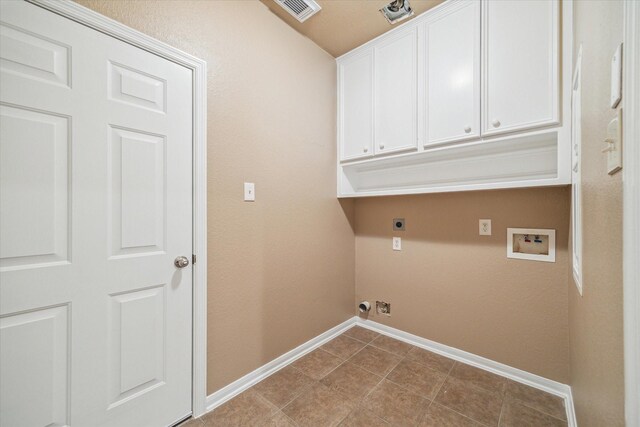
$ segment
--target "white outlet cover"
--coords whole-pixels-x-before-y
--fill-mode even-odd
[[[392,245],[392,249],[395,251],[401,251],[402,249],[402,245],[401,238],[399,237],[393,237]]]
[[[479,234],[482,235],[492,235],[491,220],[492,219],[480,219],[479,222]]]

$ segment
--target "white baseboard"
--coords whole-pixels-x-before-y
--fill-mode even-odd
[[[461,362],[465,363],[561,397],[565,400],[569,427],[577,427],[571,390],[570,386],[470,353],[429,340],[373,321],[353,317],[244,376],[230,384],[208,396],[206,400],[206,411],[209,412],[254,385],[357,324],[363,327]]]
[[[447,357],[479,368],[558,396],[564,398],[567,414],[568,426],[573,427],[577,426],[570,386],[494,361],[468,352],[444,345],[373,321],[357,318],[358,325],[382,334]]]
[[[206,400],[206,412],[209,412],[249,388],[281,369],[308,353],[339,335],[356,324],[357,318],[353,317],[288,352],[264,365],[208,396]]]

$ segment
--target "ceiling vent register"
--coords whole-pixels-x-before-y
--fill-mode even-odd
[[[277,4],[278,4],[290,14],[300,22],[303,22],[313,15],[321,10],[321,8],[319,4],[313,0],[275,0]]]

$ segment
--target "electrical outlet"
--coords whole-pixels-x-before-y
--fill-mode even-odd
[[[480,219],[479,222],[479,234],[482,235],[492,235],[491,224],[491,219]]]
[[[376,313],[379,314],[383,314],[389,316],[391,315],[391,304],[387,302],[381,301],[376,301]]]
[[[393,237],[392,245],[392,249],[395,251],[401,251],[402,249],[402,245],[401,238],[399,237]]]

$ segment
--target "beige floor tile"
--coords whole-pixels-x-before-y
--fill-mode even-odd
[[[418,427],[482,427],[482,425],[458,413],[435,403],[432,403],[429,408],[425,417]]]
[[[193,419],[195,418],[191,418],[176,426],[177,427],[200,427],[204,426],[204,422],[201,418]]]
[[[343,360],[321,349],[317,349],[294,362],[291,366],[299,370],[306,375],[316,380],[321,379],[341,364]]]
[[[492,392],[473,386],[468,383],[449,377],[438,393],[435,402],[449,408],[478,422],[491,426],[497,426],[499,420],[502,404],[502,397],[500,393]]]
[[[390,425],[387,422],[378,417],[370,411],[360,406],[355,409],[345,418],[340,425],[340,427],[385,427]]]
[[[284,413],[296,423],[301,426],[323,427],[324,426],[337,426],[356,406],[354,402],[346,398],[342,395],[331,390],[322,384],[317,383],[305,391],[282,410]]]
[[[475,386],[491,391],[503,393],[506,382],[506,378],[497,375],[487,371],[465,364],[458,362],[456,362],[449,375],[462,381],[465,381]]]
[[[393,354],[368,345],[352,357],[349,361],[358,366],[377,375],[384,376],[390,372],[402,359],[402,357]]]
[[[407,358],[418,362],[430,368],[446,374],[449,373],[454,364],[453,360],[435,353],[414,346],[407,354]]]
[[[446,375],[431,369],[417,362],[408,359],[404,359],[388,374],[387,379],[425,398],[432,400],[446,379]]]
[[[362,342],[344,335],[340,335],[322,346],[320,348],[336,356],[346,360],[362,349],[366,344]]]
[[[385,379],[371,392],[361,405],[392,425],[396,426],[415,425],[422,419],[430,403],[430,401],[419,396]]]
[[[370,372],[364,370],[348,362],[339,367],[324,378],[320,382],[331,389],[339,392],[358,401],[364,398],[383,378]]]
[[[504,404],[500,421],[500,427],[567,427],[567,422],[535,410],[526,406],[518,401],[514,400],[512,401],[508,399]]]
[[[296,427],[296,424],[288,417],[282,412],[279,412],[274,415],[265,421],[264,424],[261,424],[260,427]]]
[[[373,340],[370,345],[395,354],[401,356],[405,356],[414,346],[398,340],[382,335]]]
[[[566,409],[562,398],[514,381],[508,380],[505,389],[508,396],[519,400],[527,406],[550,415],[559,419],[566,421]]]
[[[363,342],[368,343],[380,335],[378,333],[362,327],[355,326],[349,329],[342,334],[355,339]]]
[[[290,366],[287,366],[254,386],[253,389],[279,408],[281,408],[291,401],[306,388],[312,385],[314,382],[313,378],[307,376],[300,371]]]
[[[208,427],[219,426],[226,426],[230,427],[237,426],[255,426],[259,425],[278,411],[278,408],[251,388],[217,408],[212,412],[203,417],[204,424]]]

